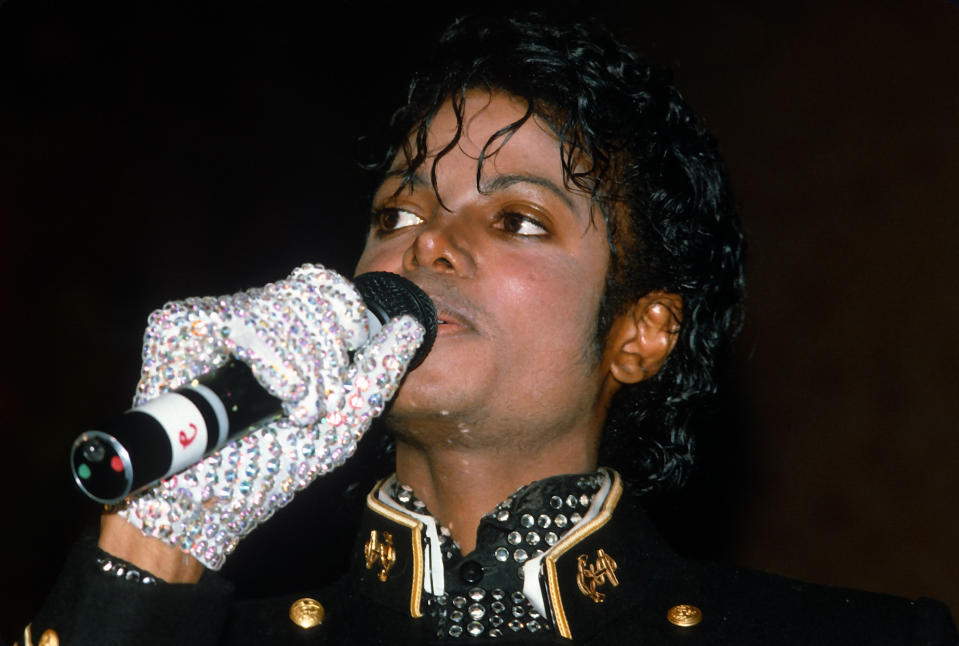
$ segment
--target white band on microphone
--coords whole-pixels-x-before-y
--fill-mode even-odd
[[[201,412],[192,401],[179,393],[169,392],[140,406],[135,410],[148,414],[157,420],[168,436],[172,452],[171,464],[168,474],[175,473],[188,467],[202,459],[207,445],[208,431]]]
[[[215,448],[218,449],[225,445],[228,439],[229,429],[229,421],[226,409],[221,399],[208,387],[202,384],[197,384],[184,387],[201,395],[210,405],[213,410],[217,420],[219,433]]]

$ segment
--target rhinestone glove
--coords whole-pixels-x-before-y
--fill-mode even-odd
[[[213,570],[219,569],[240,540],[317,477],[342,464],[354,451],[358,440],[393,395],[423,337],[423,327],[408,315],[393,320],[367,341],[369,330],[362,299],[350,282],[338,274],[315,265],[303,265],[282,281],[230,296],[173,301],[151,315],[144,339],[143,366],[134,402],[137,406],[225,363],[231,354],[248,364],[263,387],[283,402],[285,416],[233,441],[200,462],[126,502],[119,514],[146,534],[180,548]]]

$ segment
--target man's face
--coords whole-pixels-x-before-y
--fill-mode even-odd
[[[355,272],[388,271],[403,275],[422,287],[435,301],[440,321],[435,345],[425,361],[407,377],[389,413],[388,421],[400,437],[412,441],[441,441],[472,446],[532,447],[568,432],[599,432],[605,413],[599,397],[607,371],[595,347],[596,321],[609,259],[604,218],[592,216],[589,196],[565,189],[558,142],[543,123],[531,118],[504,143],[499,138],[484,161],[479,192],[476,179],[478,155],[490,136],[524,115],[525,105],[504,94],[473,91],[467,97],[461,140],[435,164],[440,205],[429,176],[435,155],[453,139],[457,121],[448,102],[438,113],[428,133],[428,156],[411,187],[399,191],[404,159],[400,154],[373,199],[373,225]]]

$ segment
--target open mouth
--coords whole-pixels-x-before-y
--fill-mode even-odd
[[[445,327],[449,328],[454,326],[463,327],[461,323],[454,319],[450,317],[437,316],[438,327]]]
[[[475,331],[476,329],[468,308],[455,302],[451,302],[442,296],[426,291],[433,300],[436,307],[438,331],[443,331],[447,334],[459,331]]]
[[[466,320],[459,316],[448,311],[439,311],[437,314],[438,329],[451,331],[459,329],[462,330],[470,329],[471,325]]]

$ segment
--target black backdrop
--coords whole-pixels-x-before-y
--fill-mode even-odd
[[[689,492],[661,504],[664,526],[684,551],[806,579],[912,596],[933,595],[959,609],[959,529],[953,497],[959,494],[959,441],[956,426],[959,302],[952,282],[959,268],[956,181],[959,172],[959,7],[944,1],[782,3],[681,1],[670,3],[566,3],[567,10],[604,15],[625,39],[675,70],[680,85],[717,135],[730,166],[751,248],[749,321],[738,348],[722,413],[702,437],[702,469]],[[359,3],[300,4],[201,2],[81,3],[10,0],[0,7],[0,202],[3,334],[0,397],[5,424],[0,476],[4,506],[0,637],[11,640],[37,607],[78,530],[97,513],[71,487],[65,452],[83,427],[127,407],[138,370],[140,336],[148,312],[170,298],[231,292],[282,277],[300,262],[318,261],[348,273],[359,248],[369,184],[354,162],[356,136],[373,133],[400,98],[405,75],[453,12],[421,4],[383,9]],[[360,463],[316,485],[243,544],[227,567],[243,593],[303,586],[340,568],[347,531],[351,508],[348,485],[367,475]],[[284,558],[293,550],[301,556],[292,569]]]

